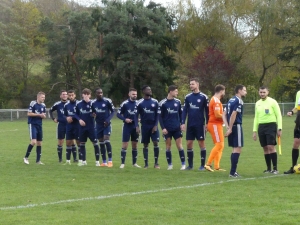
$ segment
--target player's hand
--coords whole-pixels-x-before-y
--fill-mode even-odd
[[[208,130],[207,127],[207,123],[205,126],[205,132],[209,131]]]
[[[157,130],[157,126],[154,126],[152,129],[152,133],[156,132]]]
[[[96,113],[92,113],[92,117],[96,118],[94,117],[96,117]]]
[[[287,116],[292,116],[293,115],[291,111],[289,111],[288,113],[287,111]]]
[[[80,119],[79,122],[81,126],[86,126],[85,122],[84,121]]]
[[[107,127],[109,124],[106,120],[104,123],[104,127]]]
[[[181,131],[185,131],[186,129],[186,128],[185,124],[183,124],[180,126],[181,130]]]
[[[255,142],[257,140],[257,136],[256,132],[253,132],[253,137],[252,137]]]
[[[46,118],[46,114],[44,113],[40,113],[42,114],[39,114],[42,119],[45,119]]]
[[[165,129],[162,130],[163,135],[167,135],[168,133],[169,132]]]
[[[277,131],[277,136],[280,137],[281,137],[282,133],[282,131],[280,130]]]
[[[139,134],[140,134],[140,130],[138,126],[136,128],[136,133]]]
[[[232,131],[228,126],[227,131],[225,134],[225,137],[228,137],[232,132]]]
[[[68,123],[72,123],[73,121],[72,117],[67,117],[66,119]]]
[[[133,121],[131,119],[127,118],[125,120],[126,123],[132,123]]]

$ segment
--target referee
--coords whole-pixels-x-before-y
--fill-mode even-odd
[[[257,137],[257,132],[259,139],[260,143],[263,148],[264,152],[265,160],[267,168],[263,173],[269,173],[278,174],[277,165],[277,153],[275,148],[276,142],[276,134],[279,138],[282,133],[282,117],[280,109],[278,104],[276,100],[270,97],[268,97],[269,91],[267,87],[262,86],[259,89],[260,100],[256,102],[255,109],[255,115],[253,127],[253,140],[256,141]],[[273,171],[271,168],[271,161],[273,165]]]

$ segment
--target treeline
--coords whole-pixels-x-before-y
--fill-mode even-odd
[[[294,101],[295,93],[300,89],[299,78],[299,53],[300,45],[298,24],[300,19],[300,2],[296,0],[203,0],[200,8],[196,8],[189,0],[180,0],[165,8],[153,1],[146,5],[142,0],[112,1],[106,0],[96,6],[84,6],[72,1],[62,0],[1,0],[0,5],[0,108],[18,108],[27,107],[29,101],[35,98],[36,93],[42,89],[46,94],[46,103],[52,104],[57,98],[61,89],[75,89],[78,96],[85,87],[92,89],[102,86],[105,96],[111,97],[116,105],[126,98],[129,86],[139,88],[146,83],[152,87],[155,98],[162,99],[166,94],[166,86],[173,84],[178,84],[181,100],[189,92],[188,81],[189,77],[198,77],[201,81],[201,90],[210,95],[215,85],[222,82],[227,88],[227,97],[232,96],[234,86],[238,83],[246,85],[248,90],[246,102],[253,102],[258,99],[257,88],[263,84],[270,88],[272,97],[280,101]]]

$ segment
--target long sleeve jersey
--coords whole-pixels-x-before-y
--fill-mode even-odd
[[[76,105],[76,111],[75,118],[79,121],[80,119],[84,121],[86,125],[82,128],[89,129],[94,128],[94,118],[92,115],[92,111],[91,104],[92,106],[92,101],[87,102],[83,100],[80,100]]]
[[[28,112],[33,112],[31,113],[39,114],[46,113],[46,105],[43,103],[40,104],[35,101],[31,101],[30,106],[29,104]],[[36,117],[28,116],[28,124],[38,125],[42,125],[42,118],[40,117]]]
[[[207,96],[201,92],[197,93],[191,93],[185,96],[184,105],[182,115],[182,124],[185,124],[186,118],[187,116],[188,118],[187,126],[190,127],[198,126],[202,126],[206,123],[207,125],[209,118],[209,109],[208,111],[209,100]]]
[[[74,100],[76,101],[68,101],[64,106],[64,116],[67,117],[72,117],[73,122],[70,124],[74,124],[78,123],[78,119],[77,121],[75,114],[76,116],[76,104],[80,101]]]
[[[226,117],[229,124],[230,122],[230,118],[233,112],[235,111],[237,112],[235,122],[234,120],[234,124],[242,124],[243,108],[243,100],[236,96],[233,96],[228,102],[224,110],[225,114],[226,112]]]
[[[135,109],[137,101],[132,101],[129,99],[128,99],[121,103],[121,104],[119,109],[117,113],[117,117],[123,121],[125,121],[126,118],[131,119],[133,121],[134,121],[135,113]]]
[[[52,107],[51,107],[49,111],[51,119],[54,120],[53,112],[56,111],[57,113],[57,121],[61,123],[67,123],[64,113],[64,107],[67,102],[59,101],[57,103],[56,101]]]
[[[167,100],[169,99],[165,98],[159,104],[159,109],[160,107],[159,114],[159,120],[161,128],[161,129],[165,129],[169,131],[173,131],[180,130],[180,127],[182,119],[182,113],[181,104],[180,100],[175,98],[176,99]]]
[[[100,100],[96,99],[92,101],[92,112],[96,114],[96,121],[98,124],[102,124],[105,122],[110,123],[111,120],[114,115],[114,111],[115,109],[111,99],[107,98],[104,97],[104,98]]]
[[[158,109],[159,111],[158,101],[155,99],[154,98],[146,99],[142,98],[144,99],[141,99],[137,102],[135,110],[135,125],[137,128],[138,124],[138,118],[140,114],[141,123],[143,126],[147,126],[151,127],[157,126],[158,122]]]
[[[278,129],[282,129],[282,117],[280,108],[276,100],[268,96],[265,100],[261,99],[255,103],[255,115],[253,127],[253,132],[257,132],[259,123],[260,124],[264,124],[269,123],[276,122],[277,124]]]

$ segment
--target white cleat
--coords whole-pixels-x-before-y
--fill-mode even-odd
[[[27,158],[23,158],[24,163],[28,165],[29,163],[28,159]]]
[[[63,165],[71,165],[71,164],[70,160],[66,160],[66,163]]]
[[[46,165],[40,161],[38,162],[36,162],[36,164],[41,165]]]
[[[133,164],[133,167],[140,168],[142,167],[137,164]]]
[[[186,169],[186,165],[182,165],[180,169],[181,170],[185,170]]]
[[[168,170],[173,170],[173,165],[168,165],[167,171]]]
[[[95,163],[96,167],[100,167],[100,162],[98,161],[96,161],[96,165]]]
[[[125,164],[121,164],[120,167],[120,169],[123,169],[125,166]]]
[[[82,165],[86,166],[84,165],[87,165],[87,163],[88,162],[84,161],[83,160]]]

